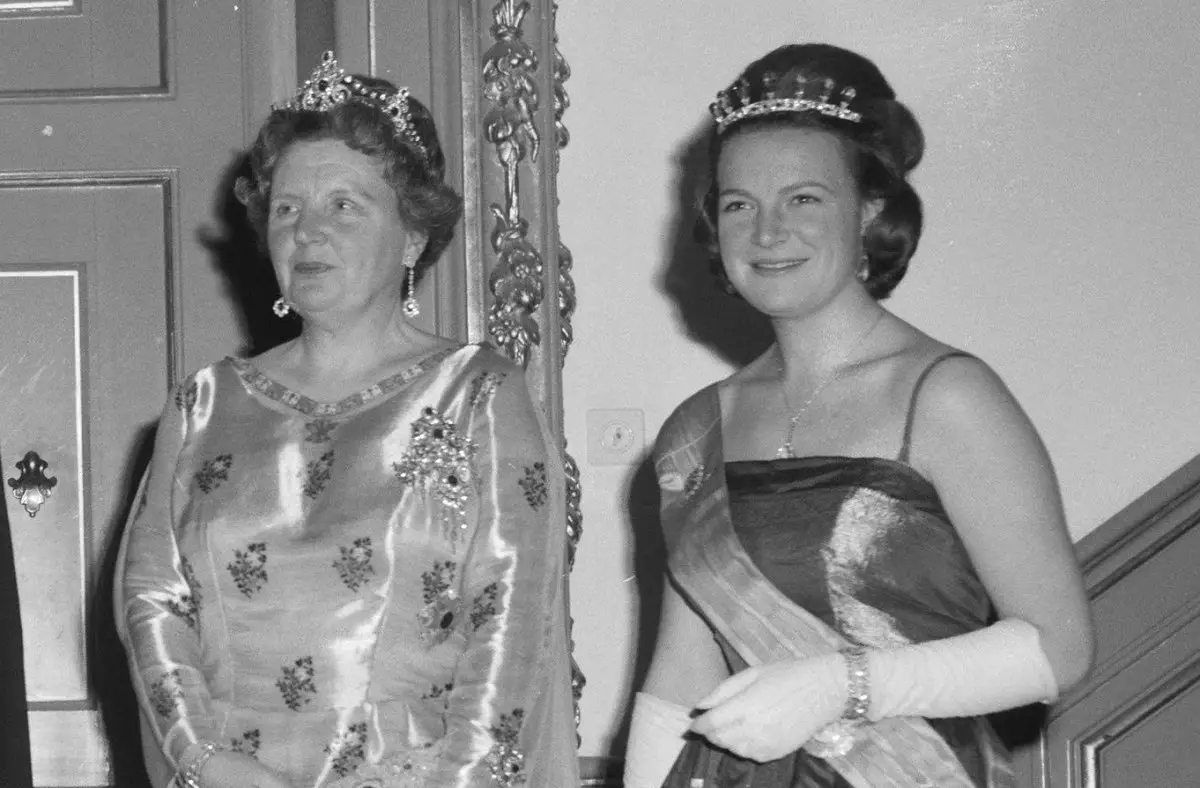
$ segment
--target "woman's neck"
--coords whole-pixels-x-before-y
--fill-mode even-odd
[[[398,359],[416,355],[429,337],[409,322],[403,315],[400,304],[396,304],[393,309],[368,311],[361,315],[350,318],[334,320],[324,316],[317,316],[305,320],[303,329],[287,353],[289,366],[306,377],[324,381],[368,378],[382,367],[393,366]]]
[[[868,298],[848,303],[830,306],[802,319],[780,319],[773,321],[777,347],[775,354],[778,373],[788,379],[805,379],[824,374],[851,361],[863,348],[878,325],[887,313],[875,300]]]

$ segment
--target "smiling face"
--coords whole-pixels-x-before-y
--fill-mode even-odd
[[[878,204],[861,201],[850,164],[850,152],[838,137],[820,130],[782,126],[742,132],[725,142],[717,166],[717,232],[721,258],[730,282],[741,296],[762,313],[774,318],[798,318],[811,315],[833,301],[849,287],[861,287],[856,277],[860,265],[862,228],[878,211]]]
[[[425,245],[422,236],[407,229],[399,213],[396,193],[385,179],[382,163],[335,140],[295,142],[282,156],[273,173],[267,222],[267,238],[271,259],[284,297],[306,318],[327,315],[345,317],[364,313],[369,309],[390,309],[400,302],[407,264],[414,263]]]

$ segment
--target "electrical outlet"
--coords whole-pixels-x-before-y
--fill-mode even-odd
[[[588,462],[593,465],[630,465],[641,459],[645,446],[644,417],[641,409],[594,409],[587,412],[587,432]]]

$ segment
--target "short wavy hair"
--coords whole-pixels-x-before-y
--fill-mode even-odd
[[[234,193],[246,207],[249,220],[258,236],[261,247],[266,248],[268,209],[274,172],[284,154],[295,143],[337,139],[351,149],[383,162],[385,179],[395,192],[400,216],[408,227],[424,234],[429,239],[416,264],[414,275],[418,278],[438,260],[453,238],[454,229],[462,212],[462,198],[445,183],[445,158],[431,113],[421,102],[410,96],[407,108],[424,152],[402,135],[396,135],[393,123],[381,108],[368,101],[352,99],[324,111],[275,108],[264,123],[248,154],[249,174],[238,179]],[[394,92],[397,88],[386,80],[354,75],[368,89]]]
[[[750,102],[766,98],[764,84],[785,83],[795,75],[806,80],[831,80],[838,86],[852,86],[857,94],[849,106],[863,117],[856,123],[810,111],[753,116],[735,122],[720,134],[714,126],[710,136],[707,177],[701,182],[694,238],[709,251],[712,272],[725,292],[734,293],[720,256],[717,223],[717,165],[725,143],[742,133],[769,128],[810,128],[832,133],[844,142],[851,157],[850,166],[861,200],[880,200],[883,208],[864,230],[863,248],[867,258],[867,275],[864,284],[869,294],[879,301],[889,296],[904,276],[921,235],[923,220],[922,202],[907,178],[924,154],[924,135],[913,113],[895,97],[894,92],[874,62],[854,52],[826,44],[784,45],[749,65],[734,84],[748,85]]]

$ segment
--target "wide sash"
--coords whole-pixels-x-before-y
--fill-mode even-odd
[[[781,660],[817,656],[850,645],[839,633],[789,599],[764,577],[742,548],[733,528],[725,479],[717,387],[713,386],[691,399],[676,415],[677,422],[658,451],[657,470],[664,495],[663,524],[668,539],[670,572],[681,590],[750,666]],[[825,760],[856,788],[977,788],[950,747],[922,718],[891,718],[860,728],[851,752]],[[888,644],[862,643],[880,648]]]

